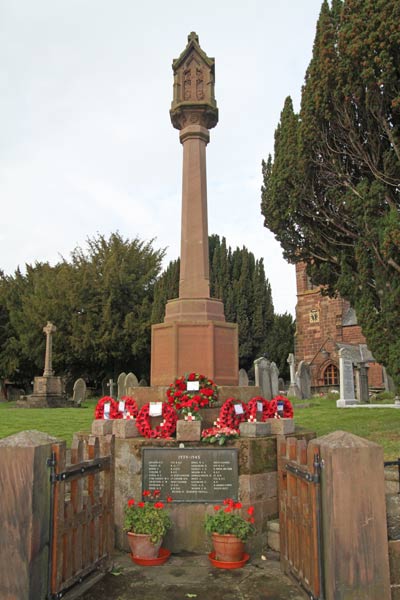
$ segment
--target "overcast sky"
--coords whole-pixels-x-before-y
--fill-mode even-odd
[[[138,2],[133,0],[0,0],[0,268],[9,273],[35,260],[56,263],[60,255],[68,257],[73,248],[99,233],[107,235],[118,230],[126,238],[156,239],[154,247],[168,247],[165,264],[179,255],[182,152],[178,131],[172,127],[169,117],[173,81],[171,63],[186,46],[188,33],[196,30],[203,50],[216,61],[216,95],[220,118],[207,149],[209,232],[225,236],[230,246],[247,246],[257,258],[264,257],[266,274],[272,287],[275,312],[294,312],[296,299],[294,267],[284,262],[279,244],[264,226],[260,210],[261,160],[273,151],[274,133],[286,95],[291,95],[297,110],[305,71],[309,62],[321,0],[223,0]]]

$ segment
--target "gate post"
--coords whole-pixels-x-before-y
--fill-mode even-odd
[[[18,598],[18,600],[45,600],[47,593],[49,550],[50,496],[50,473],[46,462],[51,456],[51,446],[57,439],[39,431],[24,431],[0,440],[0,484],[1,496],[0,519],[0,598]]]
[[[390,585],[383,461],[383,449],[378,445],[347,432],[337,431],[311,441],[310,446],[319,446],[322,464],[321,477],[323,547],[323,564],[325,583],[325,600],[344,600],[351,599],[376,600],[390,600]]]

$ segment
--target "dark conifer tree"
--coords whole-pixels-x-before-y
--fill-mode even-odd
[[[400,3],[396,0],[333,0],[331,6],[324,0],[318,22],[311,61],[307,70],[299,115],[294,115],[290,100],[286,101],[276,133],[274,162],[270,158],[263,166],[262,212],[265,218],[265,225],[273,231],[283,247],[285,257],[292,262],[305,261],[313,284],[324,285],[325,292],[333,296],[337,291],[353,305],[367,342],[376,359],[384,364],[395,378],[400,381],[400,344],[397,334],[400,323],[400,30]]]

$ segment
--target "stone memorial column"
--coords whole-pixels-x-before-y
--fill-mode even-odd
[[[236,324],[226,323],[222,300],[210,298],[209,274],[206,157],[206,147],[210,138],[209,130],[218,124],[218,110],[214,92],[215,72],[214,59],[207,56],[200,46],[198,36],[193,31],[188,37],[188,44],[179,57],[173,61],[174,89],[170,113],[172,125],[179,130],[179,137],[183,149],[181,241],[179,297],[167,302],[164,323],[152,326],[151,385],[168,385],[175,377],[191,371],[204,373],[220,385],[238,385],[238,334]]]

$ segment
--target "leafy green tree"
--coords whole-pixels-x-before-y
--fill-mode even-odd
[[[119,233],[113,233],[108,239],[101,235],[87,241],[87,249],[77,248],[73,251],[70,262],[64,259],[53,267],[46,263],[37,263],[33,266],[27,264],[25,276],[19,270],[12,276],[0,275],[0,335],[4,336],[5,343],[0,354],[0,374],[26,383],[43,370],[45,339],[42,329],[49,319],[57,325],[53,349],[53,363],[57,373],[68,374],[72,377],[83,376],[98,384],[105,375],[116,376],[121,370],[132,369],[140,376],[148,376],[150,351],[150,323],[154,286],[160,271],[164,251],[153,249],[152,242],[145,243],[136,238],[130,241],[122,238]]]
[[[397,333],[400,324],[399,309],[400,287],[400,30],[400,4],[395,0],[334,0],[331,5],[325,0],[322,5],[315,36],[312,59],[306,73],[299,116],[295,114],[290,98],[286,100],[276,132],[274,158],[263,163],[262,211],[266,226],[273,231],[283,247],[285,257],[292,262],[305,261],[313,284],[325,286],[326,294],[333,295],[338,292],[356,308],[359,324],[376,359],[384,364],[395,378],[400,381],[400,343]]]

